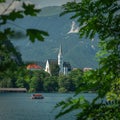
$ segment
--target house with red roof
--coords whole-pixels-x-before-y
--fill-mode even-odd
[[[33,63],[33,64],[26,65],[28,66],[26,68],[29,70],[42,70],[42,67],[38,65]]]

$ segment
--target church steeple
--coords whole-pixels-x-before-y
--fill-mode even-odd
[[[63,56],[62,49],[62,45],[60,45],[58,56],[58,66],[59,64],[60,72],[58,73],[63,73]]]
[[[60,45],[58,56],[59,54],[61,57],[62,53],[62,45]]]

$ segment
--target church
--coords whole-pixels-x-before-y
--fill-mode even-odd
[[[48,59],[46,63],[45,70],[47,72],[51,75],[52,75],[51,71],[52,73],[52,69],[51,66],[58,66],[59,68],[59,76],[60,74],[67,75],[71,70],[71,66],[69,62],[65,62],[63,58],[62,46],[60,44],[60,46],[58,54],[58,59]]]

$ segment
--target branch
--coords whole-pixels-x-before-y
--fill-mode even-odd
[[[1,14],[1,15],[8,11],[9,8],[11,7],[15,0],[13,0],[8,6]]]

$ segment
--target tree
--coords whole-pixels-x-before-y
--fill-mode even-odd
[[[16,75],[15,73],[16,81],[14,81],[16,87],[29,89],[29,84],[27,80],[26,81],[26,77],[29,77],[29,73],[27,69],[24,67],[19,67],[17,70]]]
[[[81,0],[82,1],[77,3],[75,2],[69,2],[65,5],[63,6],[65,11],[61,14],[63,15],[67,13],[73,13],[70,15],[72,15],[71,19],[75,19],[78,21],[80,28],[79,33],[80,37],[85,37],[90,39],[94,39],[96,35],[97,37],[98,35],[100,50],[98,54],[97,54],[99,58],[99,67],[98,69],[89,71],[84,74],[83,81],[84,82],[86,86],[81,86],[76,90],[76,94],[78,94],[82,92],[83,91],[88,91],[92,89],[96,89],[97,97],[94,98],[92,102],[89,101],[82,97],[69,99],[68,101],[63,101],[57,104],[56,107],[57,107],[61,106],[62,108],[60,112],[56,117],[57,118],[71,111],[80,109],[80,111],[77,115],[76,119],[79,120],[109,120],[113,120],[120,119],[120,114],[119,116],[120,108],[120,95],[119,97],[120,89],[119,90],[120,82],[120,30],[120,13],[119,15],[120,9],[120,2],[117,0]]]
[[[83,84],[84,84],[82,80],[83,75],[83,71],[80,69],[74,69],[76,70],[72,70],[69,74],[69,78],[72,79],[73,83],[75,84],[75,88],[77,88]],[[74,90],[75,90],[75,89],[74,88]]]
[[[14,21],[17,19],[21,19],[28,15],[32,16],[36,16],[40,11],[40,9],[36,9],[34,4],[26,4],[26,3],[19,0],[12,0],[10,4],[6,7],[5,8],[0,14],[0,69],[0,80],[1,80],[8,76],[5,75],[8,75],[9,77],[8,71],[12,71],[14,74],[14,71],[17,71],[18,67],[22,64],[21,55],[16,49],[13,45],[10,40],[11,36],[14,37],[19,35],[17,30],[16,32],[13,27],[5,27],[9,24],[13,24],[15,25]],[[44,31],[36,29],[30,28],[29,28],[25,30],[26,32],[26,36],[28,36],[31,42],[34,42],[36,39],[40,41],[43,41],[45,36],[48,36],[48,33]],[[19,9],[15,8],[11,10],[10,8],[16,1],[21,2],[22,2],[22,6],[20,7],[23,9]],[[6,1],[7,0],[0,0],[0,5],[3,4],[5,5]],[[11,77],[13,77],[12,75]]]
[[[25,84],[27,84],[25,80],[24,81],[23,77],[18,77],[16,81],[16,86],[19,88],[26,88],[27,85]]]
[[[60,77],[59,75],[58,82],[59,88],[59,92],[63,92],[74,91],[75,87],[75,84],[74,84],[72,79],[68,76],[61,75]]]
[[[44,87],[44,91],[49,92],[53,92],[58,91],[58,84],[57,77],[55,76],[48,76],[50,77],[46,77],[44,80],[44,85],[43,83]]]
[[[31,71],[33,72],[32,75],[30,82],[30,91],[33,92],[43,91],[43,84],[45,77],[45,72],[41,71]]]

